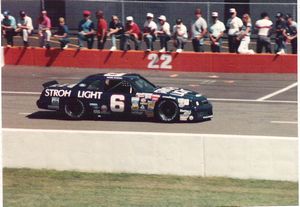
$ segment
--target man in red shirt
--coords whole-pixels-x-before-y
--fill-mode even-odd
[[[105,19],[104,20],[104,15],[103,11],[100,10],[96,12],[96,16],[98,20],[97,33],[98,49],[102,50],[104,47],[106,41],[107,33],[107,23]]]
[[[127,18],[126,16],[126,21],[125,32],[122,39],[121,40],[121,50],[126,50],[130,49],[130,45],[129,40],[133,41],[135,45],[135,50],[139,50],[140,49],[140,45],[141,39],[142,34],[138,25],[133,21],[133,17],[132,16],[128,16]]]

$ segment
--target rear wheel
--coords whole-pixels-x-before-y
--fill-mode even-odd
[[[173,122],[178,120],[179,114],[179,108],[175,101],[169,100],[163,100],[159,102],[156,108],[156,116],[159,121],[166,122]]]
[[[85,112],[85,108],[83,102],[78,99],[73,99],[66,101],[66,103],[64,105],[64,112],[67,116],[68,118],[73,119],[80,119],[84,116]]]

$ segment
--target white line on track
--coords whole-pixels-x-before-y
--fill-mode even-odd
[[[29,115],[33,113],[20,112],[19,115]]]
[[[256,100],[259,101],[263,101],[270,98],[282,93],[287,91],[291,89],[292,88],[296,87],[298,84],[297,82],[294,83],[284,88],[279,90],[267,95],[262,97]]]
[[[298,122],[296,121],[272,121],[269,123],[278,124],[298,124]]]
[[[298,140],[298,137],[291,137],[269,136],[247,135],[239,135],[217,134],[204,134],[182,133],[176,133],[154,132],[147,132],[125,131],[107,131],[85,130],[70,130],[48,129],[34,129],[14,128],[2,128],[2,131],[7,132],[33,132],[54,133],[58,133],[81,134],[106,134],[127,135],[151,135],[164,136],[164,135],[168,136],[172,135],[173,136],[183,136],[181,135],[192,137],[213,137],[226,138],[230,138],[241,139],[239,138],[248,139],[267,139],[288,140]]]
[[[246,99],[232,99],[214,98],[208,98],[209,101],[224,102],[242,102],[263,103],[284,103],[293,104],[297,104],[297,101],[293,101],[277,100],[262,100]],[[22,95],[39,95],[42,93],[40,92],[33,92],[15,91],[2,91],[2,94]]]

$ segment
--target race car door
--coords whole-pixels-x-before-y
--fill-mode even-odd
[[[135,92],[133,88],[129,82],[125,80],[121,79],[111,79],[107,78],[105,81],[103,97],[103,99],[102,99],[105,103],[108,109],[112,114],[121,113],[129,114],[131,111],[131,100],[134,95],[135,97]]]

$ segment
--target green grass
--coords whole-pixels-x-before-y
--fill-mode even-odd
[[[224,178],[214,178],[170,176],[152,175],[128,174],[92,173],[86,173],[66,171],[19,169],[9,169],[5,168],[3,176],[4,182],[4,207],[83,207],[116,206],[126,206],[130,207],[139,206],[167,207],[186,206],[243,206],[266,205],[270,206],[279,205],[298,205],[298,184],[293,182],[288,182],[257,180],[244,180]]]

